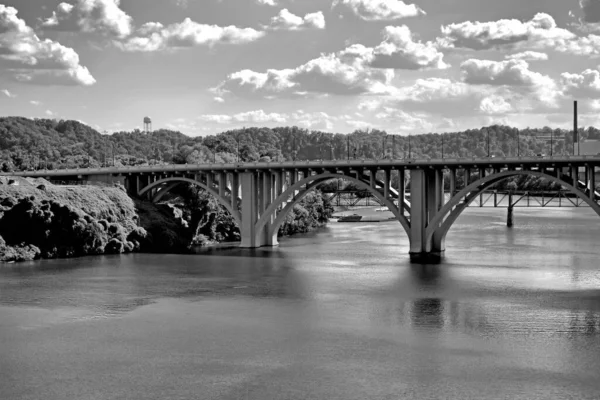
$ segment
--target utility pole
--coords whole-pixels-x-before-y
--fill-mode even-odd
[[[347,158],[349,161],[350,149],[350,134],[347,134]]]
[[[103,163],[106,168],[107,165],[107,158],[108,148],[107,139],[105,135],[103,139],[104,149],[104,163]],[[105,129],[102,134],[107,135],[107,131]]]
[[[442,147],[441,151],[442,159],[444,158],[444,135],[442,132],[441,137]]]

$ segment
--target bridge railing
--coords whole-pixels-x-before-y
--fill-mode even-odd
[[[450,163],[478,163],[485,164],[489,163],[500,164],[504,162],[509,163],[544,161],[568,161],[573,160],[584,161],[591,160],[600,161],[600,156],[594,155],[575,156],[571,155],[555,156],[501,157],[483,157],[443,158],[432,159],[414,158],[343,160],[312,160],[273,162],[250,162],[195,164],[172,164],[94,168],[83,168],[25,171],[0,173],[0,175],[31,176],[49,176],[53,174],[68,175],[83,175],[105,173],[133,173],[138,172],[204,170],[217,169],[256,168],[281,168],[306,167],[323,165],[332,166],[360,166],[366,164],[388,165],[401,164],[409,165],[414,164],[444,165]]]

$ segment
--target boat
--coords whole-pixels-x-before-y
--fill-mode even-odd
[[[351,214],[353,215],[344,216],[339,218],[338,221],[339,222],[359,222],[362,220],[362,216],[357,214]]]

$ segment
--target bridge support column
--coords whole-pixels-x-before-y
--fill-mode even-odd
[[[431,240],[428,241],[426,237],[426,228],[439,209],[441,202],[440,195],[440,186],[443,181],[439,176],[442,172],[437,170],[432,171],[426,170],[410,170],[411,188],[411,211],[410,250],[411,260],[415,262],[435,262],[439,261],[445,249],[443,243],[433,249],[433,244]]]
[[[452,168],[449,172],[449,183],[450,197],[451,199],[454,195],[456,191],[456,169]]]
[[[385,169],[384,172],[384,196],[386,200],[389,199],[390,195],[389,196],[390,190],[390,179],[391,179],[390,175],[390,171],[389,169]]]
[[[240,227],[241,241],[240,247],[245,248],[251,248],[260,247],[256,240],[257,236],[255,230],[256,222],[258,219],[258,197],[259,191],[257,179],[257,175],[251,172],[240,173],[240,180],[242,195],[241,208],[242,222]]]
[[[593,165],[586,168],[588,169],[588,173],[587,173],[589,181],[588,182],[588,187],[590,195],[590,198],[595,201],[596,196],[595,195],[595,190],[596,192],[595,185],[596,187],[595,176],[595,168]]]
[[[512,192],[509,192],[508,199],[507,219],[507,227],[513,227],[514,218],[513,211],[514,208],[513,203],[513,196]]]
[[[405,170],[406,169],[402,168],[398,170],[399,177],[398,175],[398,179],[399,183],[398,198],[398,205],[400,210],[400,214],[404,216],[405,210],[405,204],[404,206],[406,188],[405,183]]]
[[[262,185],[261,192],[262,203],[259,218],[274,200],[276,186],[274,183],[274,175],[270,172],[265,172],[262,176]],[[272,224],[274,221],[274,215],[271,215],[261,232],[256,232],[259,237],[258,245],[261,246],[267,245],[268,246],[278,246],[277,232],[273,233],[271,232],[272,228]]]

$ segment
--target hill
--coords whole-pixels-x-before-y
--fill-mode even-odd
[[[434,158],[442,156],[442,149],[445,157],[459,157],[484,156],[488,154],[488,136],[490,155],[502,156],[548,154],[552,143],[552,154],[570,154],[572,150],[572,136],[569,130],[546,127],[521,129],[498,125],[457,132],[404,136],[388,135],[385,131],[373,130],[357,130],[349,135],[306,130],[296,127],[262,128],[247,128],[228,131],[206,137],[189,137],[179,132],[167,130],[159,130],[146,134],[138,130],[104,135],[86,125],[76,121],[41,119],[29,119],[21,117],[0,117],[0,168],[6,171],[40,168],[54,169],[106,165],[129,165],[165,163],[195,163],[236,161],[238,157],[242,161],[343,159],[350,158],[401,158],[405,157]],[[600,139],[600,130],[590,127],[579,131],[581,139]]]

